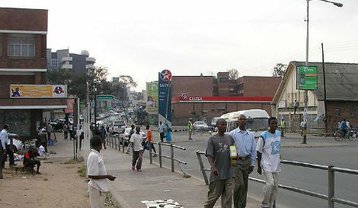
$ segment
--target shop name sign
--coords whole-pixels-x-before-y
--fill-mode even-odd
[[[187,95],[186,93],[182,93],[181,97],[180,95],[181,100],[186,101],[203,101],[203,97],[201,96],[187,96]]]
[[[14,99],[29,98],[67,98],[67,86],[65,85],[45,85],[25,84],[10,84],[9,95],[9,97]]]
[[[317,90],[318,88],[318,76],[317,67],[315,66],[298,66],[297,69],[297,86],[299,90]]]

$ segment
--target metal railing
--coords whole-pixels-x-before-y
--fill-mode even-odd
[[[179,160],[180,159],[175,158],[174,149],[177,149],[186,150],[186,148],[181,146],[176,145],[169,143],[165,143],[160,142],[156,143],[153,143],[158,145],[158,156],[160,168],[162,168],[163,164],[162,162],[162,158],[166,158],[171,160],[171,171],[174,172],[174,161],[178,162],[179,166],[181,164],[187,165],[187,162]],[[120,151],[125,152],[124,138],[121,138],[119,134],[114,134],[116,135],[111,135],[107,136],[106,141],[107,145],[115,149]],[[162,146],[166,146],[170,147],[170,155],[165,155],[162,150]],[[156,154],[152,152],[152,148],[149,148],[149,153],[150,164],[154,163],[153,162],[153,155]],[[180,166],[179,167],[182,173],[183,171],[184,176],[188,175],[182,170]]]
[[[358,203],[341,198],[335,197],[335,172],[345,173],[347,174],[358,175],[358,170],[349,169],[336,167],[332,166],[321,165],[295,161],[282,160],[281,163],[283,164],[304,167],[314,169],[327,170],[328,174],[328,182],[327,193],[329,194],[324,194],[302,189],[292,186],[285,185],[279,184],[279,187],[287,190],[318,198],[327,200],[328,204],[328,208],[334,208],[334,204],[337,203],[353,207],[358,207]],[[207,186],[209,184],[208,179],[206,172],[211,170],[204,167],[202,160],[201,155],[205,155],[205,152],[199,151],[199,149],[196,153],[199,161],[200,169],[202,172],[204,180]],[[257,178],[249,177],[250,180],[265,184],[265,181]]]
[[[166,158],[171,160],[171,172],[174,172],[174,161],[176,161],[180,164],[182,164],[186,165],[187,163],[187,162],[179,160],[174,157],[174,149],[176,149],[187,150],[185,149],[187,148],[176,145],[175,145],[171,143],[165,143],[159,142],[154,144],[158,144],[159,157],[159,164],[161,169],[163,165],[162,160],[162,158]],[[162,150],[162,146],[165,146],[170,147],[170,156],[168,155],[163,154]],[[152,165],[152,157],[151,148],[150,151],[150,162]],[[184,175],[186,174],[183,171]]]

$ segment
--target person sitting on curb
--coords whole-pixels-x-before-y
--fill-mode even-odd
[[[41,165],[41,162],[39,160],[35,159],[39,155],[37,151],[34,147],[30,147],[28,151],[25,153],[23,162],[24,168],[30,170],[33,175],[34,171],[34,168],[36,164],[37,166],[36,174],[40,174],[39,169]]]

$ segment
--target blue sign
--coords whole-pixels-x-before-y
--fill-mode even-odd
[[[159,82],[158,91],[158,98],[159,104],[158,108],[159,116],[159,121],[162,121],[163,123],[168,122],[171,126],[172,118],[172,112],[171,99],[172,95],[171,88],[171,83],[172,75],[170,71],[166,69],[164,70],[158,74],[158,84]]]

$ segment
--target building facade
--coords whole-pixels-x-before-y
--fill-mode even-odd
[[[350,63],[326,63],[310,62],[309,65],[317,68],[317,90],[308,90],[307,111],[307,126],[308,132],[317,133],[322,133],[325,129],[325,117],[327,120],[327,128],[328,132],[332,132],[336,130],[340,121],[344,118],[351,123],[354,128],[358,125],[358,90],[356,90],[358,86],[358,64]],[[298,76],[298,67],[305,66],[305,62],[292,61],[289,64],[284,77],[274,97],[272,104],[272,113],[279,118],[284,118],[287,122],[287,130],[292,131],[298,131],[300,123],[303,118],[305,101],[304,98],[304,90],[301,90],[297,87],[300,80]],[[325,69],[323,72],[323,65]]]
[[[58,88],[46,85],[46,79],[47,65],[46,48],[48,21],[48,11],[39,9],[0,8],[0,86],[2,90],[0,93],[0,124],[10,124],[10,132],[18,133],[20,136],[33,138],[36,134],[36,129],[44,124],[43,112],[48,110],[57,109],[63,109],[67,107],[64,86],[57,86]],[[52,94],[43,97],[43,92],[35,89],[46,89],[51,93],[56,88],[59,96],[52,96]],[[24,86],[23,90],[18,86]],[[25,93],[23,96],[19,93]]]
[[[172,109],[173,125],[185,125],[190,117],[194,120],[203,120],[209,123],[212,118],[220,116],[225,113],[234,111],[252,109],[264,109],[271,115],[271,104],[272,98],[282,78],[272,77],[242,77],[236,80],[229,80],[229,72],[218,72],[217,77],[211,76],[173,76],[172,81]],[[243,87],[241,91],[238,82]]]
[[[91,57],[89,57],[89,55],[88,51],[84,50],[80,54],[70,53],[68,49],[57,50],[56,52],[52,52],[51,49],[47,49],[47,68],[56,71],[63,69],[71,70],[75,73],[87,73],[88,69],[92,67],[94,67],[95,62],[96,62],[95,58]]]

